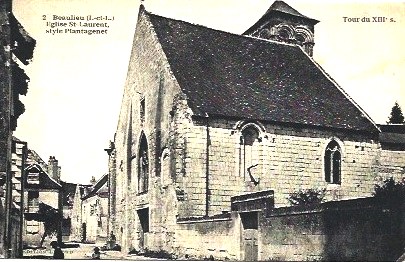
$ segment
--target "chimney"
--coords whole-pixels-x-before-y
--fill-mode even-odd
[[[90,182],[90,184],[94,186],[96,183],[97,182],[94,176],[92,176]]]
[[[54,157],[56,156],[50,156],[48,162],[48,174],[55,180],[59,182],[60,180],[61,167],[59,166],[58,165],[58,160]]]

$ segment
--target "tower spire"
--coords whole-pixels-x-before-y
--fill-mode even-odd
[[[302,47],[308,55],[312,56],[314,43],[314,27],[319,21],[308,17],[302,14],[283,1],[275,1],[261,18],[243,34],[248,35],[264,39],[273,40],[281,42],[296,44]]]

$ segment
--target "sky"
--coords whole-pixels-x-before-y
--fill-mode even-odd
[[[140,2],[135,0],[13,0],[13,12],[22,25],[37,42],[32,63],[23,67],[31,79],[27,95],[21,98],[27,110],[18,120],[18,126],[14,135],[28,143],[28,147],[34,150],[47,162],[50,155],[59,159],[62,180],[77,183],[88,183],[93,175],[97,179],[108,172],[108,155],[104,150],[116,131],[121,102]],[[287,0],[288,4],[303,14],[320,21],[315,27],[314,58],[376,123],[385,123],[395,102],[405,109],[405,35],[405,2],[361,1],[331,1],[309,0],[305,1]],[[233,33],[241,34],[258,20],[272,4],[273,0],[145,0],[143,4],[148,12]],[[106,16],[115,20],[108,21],[107,33],[100,35],[49,33],[46,22],[53,22],[53,15],[62,16]],[[362,17],[385,17],[396,21],[380,23],[361,22]],[[360,22],[348,22],[345,18],[359,18]]]

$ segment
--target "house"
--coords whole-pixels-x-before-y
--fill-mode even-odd
[[[60,212],[61,212],[60,200],[62,185],[46,173],[39,164],[34,163],[26,167],[25,172],[26,172],[26,176],[24,180],[24,210],[23,233],[23,241],[25,246],[41,246],[44,240],[43,238],[45,230],[44,222],[38,217],[44,215],[40,213],[40,205],[42,204]],[[61,217],[55,216],[55,221],[61,220]]]
[[[82,200],[81,235],[81,241],[84,242],[93,242],[91,243],[101,242],[105,243],[107,239],[108,233],[108,206],[109,202],[108,198],[109,194],[108,183],[108,174],[105,174],[97,181],[91,187],[87,188],[86,192],[81,199]]]
[[[371,196],[375,184],[381,180],[380,169],[393,166],[396,154],[404,155],[404,151],[385,150],[386,157],[382,158],[381,130],[366,113],[312,58],[314,42],[314,28],[318,21],[301,14],[283,1],[275,1],[260,19],[241,36],[153,14],[140,7],[118,124],[113,143],[108,150],[111,196],[111,226],[123,251],[162,251],[180,256],[193,256],[215,252],[234,259],[244,259],[247,255],[241,249],[241,240],[257,239],[258,221],[257,213],[262,207],[245,204],[258,199],[273,199],[276,207],[286,206],[289,194],[301,189],[326,189],[326,200],[345,200]],[[402,177],[402,169],[386,169],[390,176]],[[256,242],[249,242],[253,253],[258,251]]]
[[[380,158],[380,163],[379,172],[382,178],[386,179],[390,177],[394,174],[402,174],[395,176],[399,179],[404,177],[405,171],[405,153],[405,124],[386,124],[384,125],[378,125],[381,131],[379,139],[381,145]]]
[[[43,237],[49,237],[44,235],[45,227],[44,223],[40,217],[44,215],[41,214],[40,206],[44,207],[44,210],[53,210],[55,214],[54,218],[57,224],[60,219],[56,213],[56,212],[61,212],[62,207],[61,205],[63,189],[60,179],[60,166],[58,166],[58,161],[54,156],[50,156],[47,164],[34,150],[27,147],[27,151],[24,166],[23,193],[24,191],[23,205],[24,207],[23,212],[22,231],[23,243],[25,247],[41,246],[45,240]],[[57,227],[56,234],[61,234],[61,227],[58,223]],[[19,141],[16,137],[15,140]]]
[[[77,184],[75,190],[75,191],[71,213],[71,224],[70,241],[81,242],[83,242],[85,238],[84,237],[82,214],[82,199],[87,192],[89,192],[92,185],[85,185]]]
[[[15,201],[18,193],[12,187],[14,183],[12,180],[14,171],[10,170],[13,161],[12,156],[13,150],[12,133],[16,130],[18,117],[25,111],[24,104],[20,101],[19,96],[27,94],[29,78],[21,67],[21,65],[28,65],[33,56],[33,52],[36,42],[24,29],[12,12],[12,0],[6,0],[0,2],[0,41],[2,45],[0,52],[0,117],[1,121],[0,138],[0,185],[1,189],[0,200],[0,208],[2,211],[0,217],[0,256],[8,258],[22,257],[21,232],[21,209]]]
[[[70,238],[72,223],[72,217],[74,216],[73,211],[74,202],[74,198],[76,194],[76,188],[78,185],[74,183],[64,182],[65,181],[60,181],[62,188],[61,192],[62,196],[62,211],[63,209],[62,233],[63,241],[68,241]]]

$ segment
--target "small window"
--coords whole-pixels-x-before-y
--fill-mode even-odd
[[[29,234],[37,234],[39,231],[39,222],[37,221],[31,220],[33,221],[27,221],[26,226],[26,233]]]
[[[142,98],[140,102],[140,118],[141,122],[144,122],[145,118],[145,98]]]
[[[281,31],[280,29],[278,33],[280,38],[280,39],[285,41],[289,39],[289,32],[287,30],[283,29],[281,29]]]
[[[27,178],[27,183],[30,184],[39,184],[39,173],[28,173]]]
[[[242,131],[242,140],[241,142],[242,144],[252,146],[254,142],[258,139],[259,135],[259,133],[256,128],[252,127],[248,127]]]
[[[38,211],[39,205],[39,192],[37,191],[28,191],[28,199],[27,203],[28,211],[30,212],[34,212]]]
[[[302,46],[305,42],[305,39],[303,35],[299,34],[296,36],[296,38],[297,44]]]
[[[336,141],[332,140],[328,145],[325,151],[324,161],[325,175],[325,181],[329,183],[336,184],[340,184],[341,182],[341,150],[339,145]]]
[[[242,134],[240,138],[240,145],[241,143],[240,152],[240,171],[242,171],[244,178],[250,181],[256,181],[252,176],[250,169],[256,167],[260,163],[259,154],[259,144],[260,142],[258,129],[254,125],[249,125],[241,131]]]

